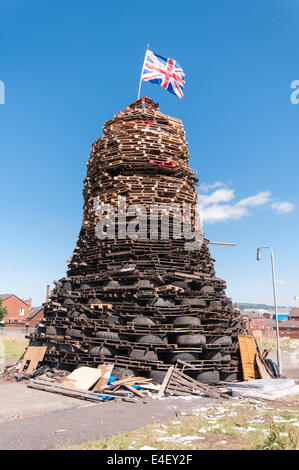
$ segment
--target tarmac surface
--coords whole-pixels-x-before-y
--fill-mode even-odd
[[[109,401],[96,404],[51,393],[29,389],[24,383],[8,383],[0,385],[0,450],[49,450],[64,447],[102,438],[133,430],[149,424],[184,414],[190,414],[201,408],[208,408],[222,401],[203,397],[182,398],[148,399],[145,404],[141,399],[134,403]]]

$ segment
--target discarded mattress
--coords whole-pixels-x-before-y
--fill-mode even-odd
[[[288,395],[299,393],[299,385],[296,385],[294,379],[260,379],[243,382],[235,383],[227,383],[227,389],[232,392],[232,396],[251,397],[260,398],[265,399],[272,400]]]

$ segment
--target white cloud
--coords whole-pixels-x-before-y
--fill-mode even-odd
[[[261,191],[251,196],[247,197],[235,202],[231,202],[235,199],[235,190],[227,188],[225,184],[218,181],[213,184],[207,184],[203,183],[199,189],[202,190],[206,193],[215,188],[219,188],[209,194],[199,194],[198,198],[199,200],[200,210],[203,222],[208,223],[224,222],[231,220],[239,220],[246,216],[250,216],[249,208],[257,208],[261,206],[265,206],[272,209],[280,214],[292,212],[295,208],[294,204],[286,201],[282,202],[274,202],[270,191]]]
[[[199,195],[199,202],[204,206],[209,206],[213,204],[228,202],[235,198],[235,191],[230,189],[223,188],[215,191],[212,194],[208,195]]]
[[[277,212],[277,213],[284,214],[292,212],[295,208],[295,205],[292,203],[285,201],[283,202],[276,202],[272,204],[272,206],[273,210]]]
[[[214,189],[218,187],[224,186],[225,185],[221,182],[218,181],[212,184],[201,183],[200,186],[200,190],[204,192],[208,192],[210,189]]]
[[[207,223],[223,222],[229,220],[239,220],[243,217],[250,214],[245,207],[241,207],[237,205],[219,205],[215,204],[210,206],[203,208],[203,214],[202,214],[204,222]]]
[[[272,194],[268,191],[264,191],[266,192],[260,192],[253,196],[248,197],[241,200],[238,203],[239,206],[248,207],[253,207],[263,205],[270,201],[271,195]]]

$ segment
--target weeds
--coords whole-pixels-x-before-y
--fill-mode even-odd
[[[290,427],[287,433],[287,436],[284,435],[283,430],[280,426],[278,426],[273,420],[270,426],[270,434],[262,445],[256,447],[259,450],[297,450],[299,447],[299,430],[297,433],[293,427]]]
[[[1,335],[0,338],[0,342],[2,343],[3,355],[3,359],[6,360],[17,360],[21,357],[25,350],[28,345],[28,340],[24,338],[16,338],[6,337]]]

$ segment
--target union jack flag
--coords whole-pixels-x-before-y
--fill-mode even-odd
[[[174,60],[169,58],[165,58],[147,49],[141,78],[142,80],[161,85],[164,89],[176,95],[180,98],[184,97],[183,96],[183,91],[182,90],[185,84],[183,78],[185,75],[180,65]]]

